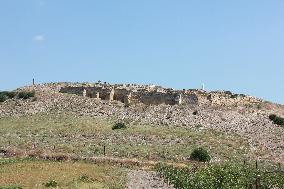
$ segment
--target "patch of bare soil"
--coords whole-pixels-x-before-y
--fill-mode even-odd
[[[127,189],[174,189],[173,187],[164,182],[162,178],[159,177],[157,173],[153,171],[135,170],[131,170],[128,175]]]

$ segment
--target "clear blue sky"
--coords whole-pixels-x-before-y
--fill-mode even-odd
[[[151,83],[179,89],[188,88],[200,88],[203,82],[208,90],[230,90],[234,92],[248,94],[284,104],[284,0],[153,0],[86,0],[82,1],[60,0],[0,0],[0,90],[10,90],[21,86],[30,84],[33,77],[37,82],[78,81],[95,81],[100,80],[112,83]]]

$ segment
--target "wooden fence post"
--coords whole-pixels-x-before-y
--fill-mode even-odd
[[[256,169],[258,169],[258,161],[256,160],[255,166],[256,164]]]
[[[103,150],[104,152],[104,156],[106,156],[106,146],[105,145]]]

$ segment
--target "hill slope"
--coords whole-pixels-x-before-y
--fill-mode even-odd
[[[124,141],[131,140],[136,144],[145,142],[149,144],[147,148],[155,144],[162,144],[166,145],[165,151],[170,146],[184,144],[183,150],[190,149],[184,147],[190,142],[186,134],[201,137],[200,141],[196,140],[191,141],[192,145],[204,145],[210,148],[210,138],[214,138],[216,146],[218,140],[220,148],[227,148],[232,150],[239,151],[235,155],[241,157],[248,156],[253,158],[257,157],[278,162],[284,162],[284,128],[274,124],[268,118],[271,113],[284,117],[284,110],[283,106],[261,101],[255,104],[245,104],[228,106],[220,105],[190,105],[167,105],[163,104],[157,105],[152,105],[140,103],[127,106],[123,103],[118,101],[113,101],[99,100],[74,94],[60,93],[60,89],[69,85],[68,83],[54,83],[49,84],[30,86],[18,89],[18,91],[30,91],[34,90],[36,98],[25,99],[27,100],[13,98],[0,103],[1,130],[1,134],[5,135],[9,135],[4,125],[14,125],[13,129],[18,130],[17,125],[22,124],[26,126],[27,130],[32,129],[29,125],[29,120],[41,120],[40,123],[45,123],[57,116],[61,118],[65,116],[69,117],[64,120],[59,120],[63,123],[70,123],[66,120],[73,118],[70,124],[77,125],[80,129],[73,132],[76,133],[84,132],[84,128],[79,127],[83,123],[77,120],[83,119],[86,120],[85,125],[92,125],[92,121],[96,120],[103,121],[103,124],[99,124],[98,129],[106,125],[106,131],[110,131],[111,124],[116,120],[122,120],[128,123],[133,131],[126,132],[120,135],[114,132],[111,135],[104,131],[98,134],[114,141],[110,142],[114,144],[126,135]],[[224,159],[228,154],[219,154],[222,150],[212,147],[213,154],[218,158]],[[85,132],[86,136],[82,140],[89,139],[98,143],[107,139],[96,140],[93,135],[88,137],[88,132]],[[185,155],[176,151],[176,155],[181,157],[171,160],[182,160],[182,155],[185,160]],[[23,116],[29,116],[25,118],[19,118],[22,122],[15,123],[15,117],[21,117]],[[127,155],[123,154],[122,156],[136,156],[131,153]],[[157,136],[160,131],[160,137],[156,138],[152,136]],[[187,133],[182,136],[177,133]],[[238,145],[242,140],[244,145]],[[112,155],[118,154],[113,150]],[[145,152],[143,157],[148,159]],[[51,124],[56,127],[56,122]],[[2,148],[7,145],[2,143]],[[156,129],[151,135],[152,129]],[[230,141],[235,141],[231,144],[228,144]],[[164,156],[168,153],[162,152]],[[66,136],[67,139],[72,137]],[[144,151],[140,148],[140,152]],[[157,157],[161,157],[160,153]],[[41,115],[45,116],[43,119]]]

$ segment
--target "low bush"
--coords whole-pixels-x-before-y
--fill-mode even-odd
[[[126,127],[125,123],[119,122],[117,123],[116,123],[112,126],[112,130],[121,129],[125,129]]]
[[[7,100],[7,99],[11,99],[15,97],[16,95],[16,93],[15,92],[3,91],[1,92],[0,93],[0,102],[3,102]]]
[[[274,114],[270,114],[272,115],[269,115],[269,119],[272,121],[274,122],[272,123],[282,126],[284,126],[284,118],[278,116]]]
[[[2,91],[4,92],[0,92],[5,95],[9,98],[14,98],[16,96],[16,92],[10,91],[12,92],[8,91]]]
[[[191,160],[194,160],[204,162],[210,161],[211,158],[208,152],[206,151],[208,150],[206,150],[201,147],[194,149],[191,154],[190,157]]]
[[[53,188],[58,186],[58,183],[54,180],[50,180],[46,183],[44,183],[44,186],[49,188]]]
[[[3,102],[7,100],[8,99],[6,95],[0,93],[0,102]]]
[[[270,116],[269,114],[269,118],[272,122],[277,116],[275,114],[271,114]]]
[[[179,189],[217,189],[241,189],[254,188],[258,177],[260,181],[259,184],[261,189],[276,188],[283,188],[284,185],[283,172],[277,172],[265,169],[255,169],[255,166],[232,163],[228,162],[228,163],[219,164],[205,165],[199,167],[185,168],[180,168],[163,164],[157,164],[154,169],[170,184],[174,186],[174,188]]]
[[[0,93],[0,102],[3,102],[9,99],[11,99],[15,97],[19,98],[20,99],[27,99],[35,96],[35,92],[33,91],[23,91],[16,93],[18,92],[3,91],[1,92]]]
[[[18,93],[18,98],[25,99],[27,99],[35,96],[35,92],[33,91],[22,91]]]

